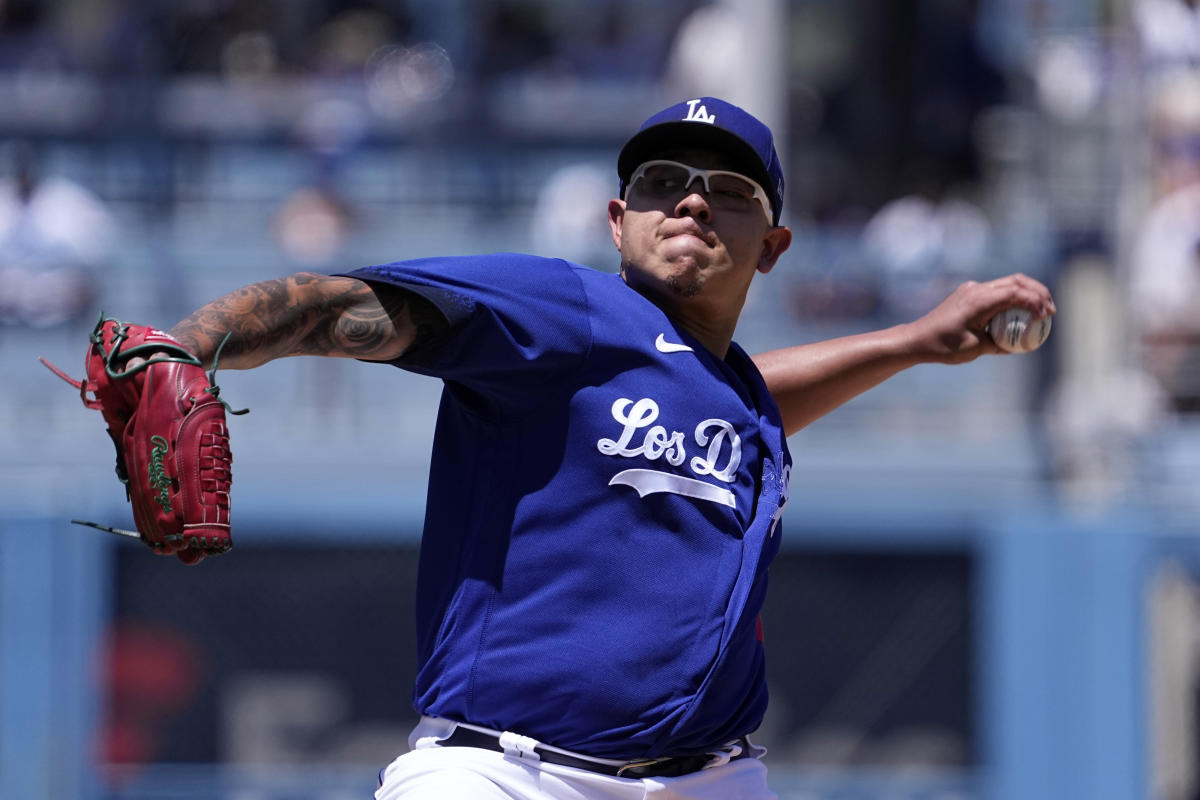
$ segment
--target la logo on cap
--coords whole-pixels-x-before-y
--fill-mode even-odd
[[[687,100],[688,109],[688,113],[683,121],[692,121],[703,122],[711,124],[715,124],[715,115],[710,115],[704,105],[699,105],[701,101],[700,99]]]

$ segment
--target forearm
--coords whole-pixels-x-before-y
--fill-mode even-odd
[[[916,321],[878,331],[764,353],[754,358],[783,415],[786,432],[790,435],[853,398],[909,367],[924,363],[960,364],[1001,351],[986,332],[988,321],[1003,308],[1023,307],[1040,318],[1057,311],[1048,289],[1038,281],[1018,273],[984,283],[966,281],[936,307]]]
[[[852,399],[908,368],[922,362],[912,345],[908,326],[902,325],[882,330],[766,352],[753,357],[781,411],[787,435],[798,431]]]
[[[440,315],[423,300],[400,290],[379,294],[364,282],[354,279],[302,273],[284,278],[260,282],[239,289],[205,305],[172,328],[170,333],[209,367],[220,348],[219,365],[223,368],[248,369],[285,356],[314,355],[381,360],[397,359],[419,337],[430,335]]]

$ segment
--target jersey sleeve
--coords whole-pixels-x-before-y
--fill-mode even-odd
[[[592,333],[586,296],[575,266],[562,260],[507,253],[477,256],[428,258],[390,263],[341,273],[368,282],[397,286],[416,293],[431,301],[451,323],[448,333],[414,349],[392,363],[401,368],[453,382],[503,402],[524,402],[544,394],[549,383],[581,363],[591,347]]]

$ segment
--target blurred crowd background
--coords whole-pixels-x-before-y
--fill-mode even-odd
[[[617,269],[603,209],[616,190],[615,153],[650,112],[682,98],[716,94],[770,121],[788,174],[784,217],[797,239],[778,269],[756,283],[738,337],[750,351],[823,338],[914,319],[961,283],[1022,271],[1051,285],[1060,308],[1049,343],[1035,354],[910,371],[795,437],[789,543],[775,573],[768,619],[775,705],[763,733],[783,797],[1200,797],[1196,719],[1200,606],[1193,539],[1200,530],[1200,8],[1194,0],[306,0],[0,0],[0,348],[3,461],[0,465],[0,796],[111,797],[341,798],[355,795],[402,742],[411,720],[411,580],[437,385],[379,367],[300,360],[218,377],[230,401],[253,412],[234,423],[236,551],[191,571],[64,524],[72,516],[128,525],[99,419],[35,360],[43,354],[74,374],[98,312],[167,327],[201,303],[249,282],[302,270],[331,271],[425,255],[521,250]],[[1108,726],[1129,730],[1076,748],[1056,767],[1037,748]],[[1076,707],[1046,712],[1057,687],[1082,692]],[[1100,758],[1093,784],[1071,783],[1073,766]],[[37,765],[51,751],[72,762],[58,771]],[[1112,558],[1124,571],[1088,572]]]

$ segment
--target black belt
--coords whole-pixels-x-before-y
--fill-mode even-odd
[[[581,769],[612,776],[626,778],[676,777],[699,771],[714,758],[709,754],[633,761],[623,764],[610,764],[569,755],[563,752],[538,746],[533,749],[542,762]],[[437,742],[440,747],[473,747],[499,752],[506,752],[500,743],[498,735],[458,726],[450,736]],[[749,743],[743,738],[737,742],[741,747],[741,751],[729,759],[736,760],[750,755]]]

